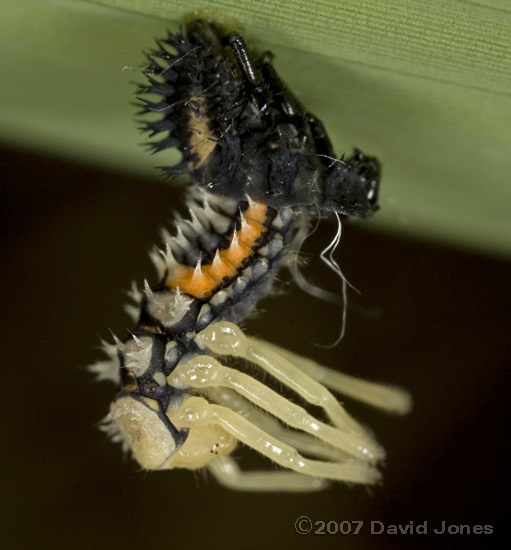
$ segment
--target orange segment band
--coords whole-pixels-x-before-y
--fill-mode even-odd
[[[225,277],[234,277],[245,260],[253,254],[253,247],[260,236],[266,229],[263,224],[266,219],[267,207],[263,204],[253,202],[243,214],[245,221],[239,231],[232,235],[230,246],[223,250],[218,251],[218,258],[210,264],[202,266],[200,271],[193,267],[180,265],[167,276],[165,285],[173,290],[179,290],[197,298],[204,298],[210,295],[218,286]]]

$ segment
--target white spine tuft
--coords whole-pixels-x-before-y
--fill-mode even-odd
[[[165,273],[166,268],[165,255],[163,251],[157,247],[155,247],[149,252],[149,256],[156,270],[158,278],[162,278]]]
[[[147,280],[148,279],[144,279],[144,293],[148,299],[152,299],[154,295],[154,294]]]

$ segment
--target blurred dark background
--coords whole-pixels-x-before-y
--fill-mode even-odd
[[[388,454],[383,486],[370,489],[337,484],[324,493],[297,495],[236,493],[219,487],[211,477],[184,471],[144,473],[96,428],[116,390],[108,383],[95,383],[85,366],[103,357],[98,347],[100,337],[110,339],[110,329],[121,338],[131,325],[122,308],[132,279],[155,281],[147,252],[158,239],[158,228],[171,225],[171,210],[182,206],[179,192],[168,185],[121,176],[13,150],[0,151],[2,247],[1,285],[3,311],[1,337],[3,382],[2,403],[2,533],[6,548],[231,548],[419,548],[482,547],[496,544],[495,535],[434,535],[432,529],[446,525],[489,525],[502,533],[505,506],[509,495],[508,448],[509,287],[510,263],[430,244],[374,233],[370,223],[345,224],[336,260],[361,295],[352,292],[346,337],[336,349],[315,346],[335,341],[340,329],[340,308],[303,294],[284,272],[278,285],[285,293],[262,302],[259,316],[247,323],[247,333],[265,338],[346,373],[403,386],[414,395],[414,409],[408,417],[396,418],[346,400],[348,411],[373,428]],[[318,252],[332,239],[336,227],[325,222],[305,246],[310,255],[306,277],[336,292],[340,281],[318,261]],[[302,515],[321,522],[364,521],[360,535],[297,535],[293,524]],[[387,525],[428,522],[428,535],[370,535],[371,520]]]

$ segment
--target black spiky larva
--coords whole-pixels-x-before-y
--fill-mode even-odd
[[[302,239],[312,215],[344,215],[364,217],[377,208],[379,161],[356,150],[348,160],[335,159],[330,141],[321,122],[305,110],[276,74],[270,52],[254,57],[239,34],[229,33],[213,21],[195,20],[188,24],[184,33],[169,34],[148,57],[148,65],[144,72],[149,83],[139,89],[140,95],[158,96],[158,101],[143,99],[143,112],[158,113],[159,118],[145,123],[145,128],[159,139],[151,144],[155,152],[177,147],[183,156],[181,162],[165,170],[172,175],[187,174],[190,183],[189,220],[178,220],[175,235],[164,234],[164,247],[151,255],[159,275],[158,285],[131,292],[137,307],[130,308],[136,324],[125,339],[104,347],[110,360],[95,364],[91,369],[120,387],[103,428],[132,452],[139,464],[145,469],[208,468],[220,483],[235,489],[304,491],[321,489],[331,480],[373,484],[380,478],[376,467],[384,452],[369,432],[349,415],[329,390],[345,394],[381,408],[402,413],[409,409],[409,397],[404,391],[348,377],[274,345],[246,336],[238,326],[268,291],[276,274]],[[320,421],[305,409],[237,368],[228,367],[230,357],[241,358],[258,366],[310,404],[322,407],[329,421]],[[280,471],[242,472],[230,454],[239,441],[281,466]]]

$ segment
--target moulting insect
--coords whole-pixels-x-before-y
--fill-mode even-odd
[[[103,429],[130,451],[144,469],[207,468],[221,484],[237,489],[305,491],[323,488],[331,479],[373,485],[380,477],[376,466],[385,454],[369,432],[347,413],[330,390],[344,394],[375,406],[402,414],[410,407],[407,393],[344,375],[274,345],[245,335],[239,325],[268,291],[277,273],[307,234],[311,218],[330,214],[365,217],[376,209],[380,169],[378,161],[357,150],[347,160],[337,159],[321,121],[305,110],[276,74],[270,53],[254,56],[238,33],[228,33],[215,22],[197,19],[188,24],[184,33],[169,34],[149,56],[145,74],[149,82],[138,92],[158,97],[158,101],[143,100],[143,111],[160,115],[144,125],[151,135],[164,136],[151,144],[155,151],[178,148],[183,160],[166,170],[172,175],[188,174],[190,183],[189,220],[178,220],[175,236],[164,233],[164,248],[151,254],[160,278],[156,286],[131,291],[137,306],[131,308],[136,325],[123,340],[104,347],[109,359],[91,367],[101,378],[113,380],[119,387]],[[239,441],[283,467],[278,471],[243,472],[231,455]],[[300,397],[305,406],[299,405],[229,362],[236,357],[259,367]],[[307,404],[322,408],[327,420],[316,419],[306,408]]]

